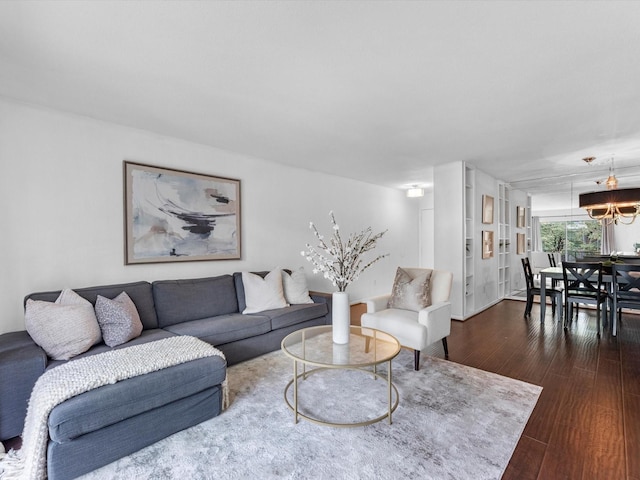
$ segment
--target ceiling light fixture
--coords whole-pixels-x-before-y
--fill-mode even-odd
[[[615,176],[613,169],[613,159],[612,157],[611,164],[609,171],[609,175],[605,183],[608,190],[612,190],[617,189],[618,185],[618,181],[616,177]]]
[[[419,188],[417,185],[413,185],[412,187],[408,189],[406,193],[407,197],[412,198],[423,197],[424,195],[424,190],[423,188]]]
[[[607,190],[603,191],[586,193],[579,195],[579,206],[586,209],[590,217],[600,221],[604,224],[618,223],[631,224],[640,213],[640,188],[617,189],[618,182],[613,171],[613,159],[612,159],[609,176],[606,182]]]

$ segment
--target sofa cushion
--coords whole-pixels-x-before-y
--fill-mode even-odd
[[[322,317],[328,313],[328,308],[326,303],[313,303],[307,304],[292,305],[289,307],[261,312],[260,315],[268,317],[271,321],[271,329],[275,330],[304,322],[310,320]]]
[[[101,330],[104,343],[110,347],[113,347],[124,343],[140,335],[143,327],[136,309],[135,305],[126,293],[127,292],[123,292],[113,299],[109,299],[100,295],[97,298],[95,308],[96,316]]]
[[[265,310],[287,307],[288,305],[284,297],[283,287],[282,274],[280,269],[275,269],[263,277],[249,272],[242,272],[242,279],[244,287],[246,307],[241,312],[245,314],[261,312]]]
[[[229,275],[198,279],[180,280],[167,280],[153,282],[153,293],[159,324],[161,328],[188,321],[235,313],[239,311],[233,278]]]
[[[101,340],[100,329],[91,303],[71,290],[65,289],[54,302],[27,299],[25,318],[25,325],[27,331],[37,344],[41,346],[50,357],[56,360],[66,360],[86,351]]]
[[[142,281],[130,283],[91,287],[74,289],[75,292],[95,305],[98,294],[108,298],[114,298],[122,292],[126,292],[136,306],[141,321],[145,329],[159,328],[155,310],[151,285],[149,282]],[[51,291],[33,293],[25,297],[25,306],[28,299],[54,302],[59,295],[61,291]]]
[[[145,343],[175,336],[175,334],[165,330],[164,329],[153,329],[143,330],[140,336],[125,343],[114,347],[110,347],[103,343],[95,346],[88,351],[74,357],[74,359],[85,357],[108,351]],[[47,370],[66,362],[64,361],[49,361],[46,368]]]
[[[52,441],[62,443],[100,429],[197,393],[222,383],[226,376],[226,362],[222,357],[212,356],[188,362],[98,388],[72,398],[56,406],[51,412],[49,418],[49,430]]]
[[[239,340],[269,332],[271,329],[271,321],[269,317],[259,314],[245,315],[237,313],[236,314],[222,315],[210,318],[191,321],[177,324],[166,327],[167,331],[180,335],[188,335],[196,337],[213,345],[218,345]]]

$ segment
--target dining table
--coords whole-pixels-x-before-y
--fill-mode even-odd
[[[540,319],[541,323],[545,321],[546,307],[546,284],[548,279],[563,281],[563,268],[560,266],[543,268],[539,271],[540,279]],[[611,294],[612,282],[612,273],[603,273],[601,280]],[[562,320],[564,307],[560,306],[558,315],[560,321]],[[609,315],[609,319],[615,323],[615,316],[610,310]],[[616,329],[613,325],[612,331],[613,335],[616,336]]]

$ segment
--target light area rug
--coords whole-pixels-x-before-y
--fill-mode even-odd
[[[293,412],[285,405],[283,391],[293,372],[292,361],[279,350],[229,368],[230,407],[219,416],[170,437],[82,477],[86,480],[101,479],[299,479],[500,479],[541,392],[541,387],[440,359],[425,357],[420,372],[413,371],[413,354],[403,349],[392,365],[394,383],[399,391],[399,405],[392,416],[392,425],[386,420],[364,427],[342,428],[322,426],[302,420],[294,424]],[[308,376],[299,386],[300,408],[323,418],[344,421],[361,421],[381,415],[386,407],[386,382],[357,371],[326,371]]]

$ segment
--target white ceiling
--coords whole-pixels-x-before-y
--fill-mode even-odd
[[[400,1],[84,2],[0,2],[0,95],[274,161],[393,187],[426,182],[432,165],[463,159],[495,177],[532,192],[539,208],[566,203],[580,191],[602,188],[593,182],[605,178],[613,154],[620,188],[640,185],[640,2],[596,1],[445,1]],[[585,156],[598,157],[591,166],[580,160]]]

